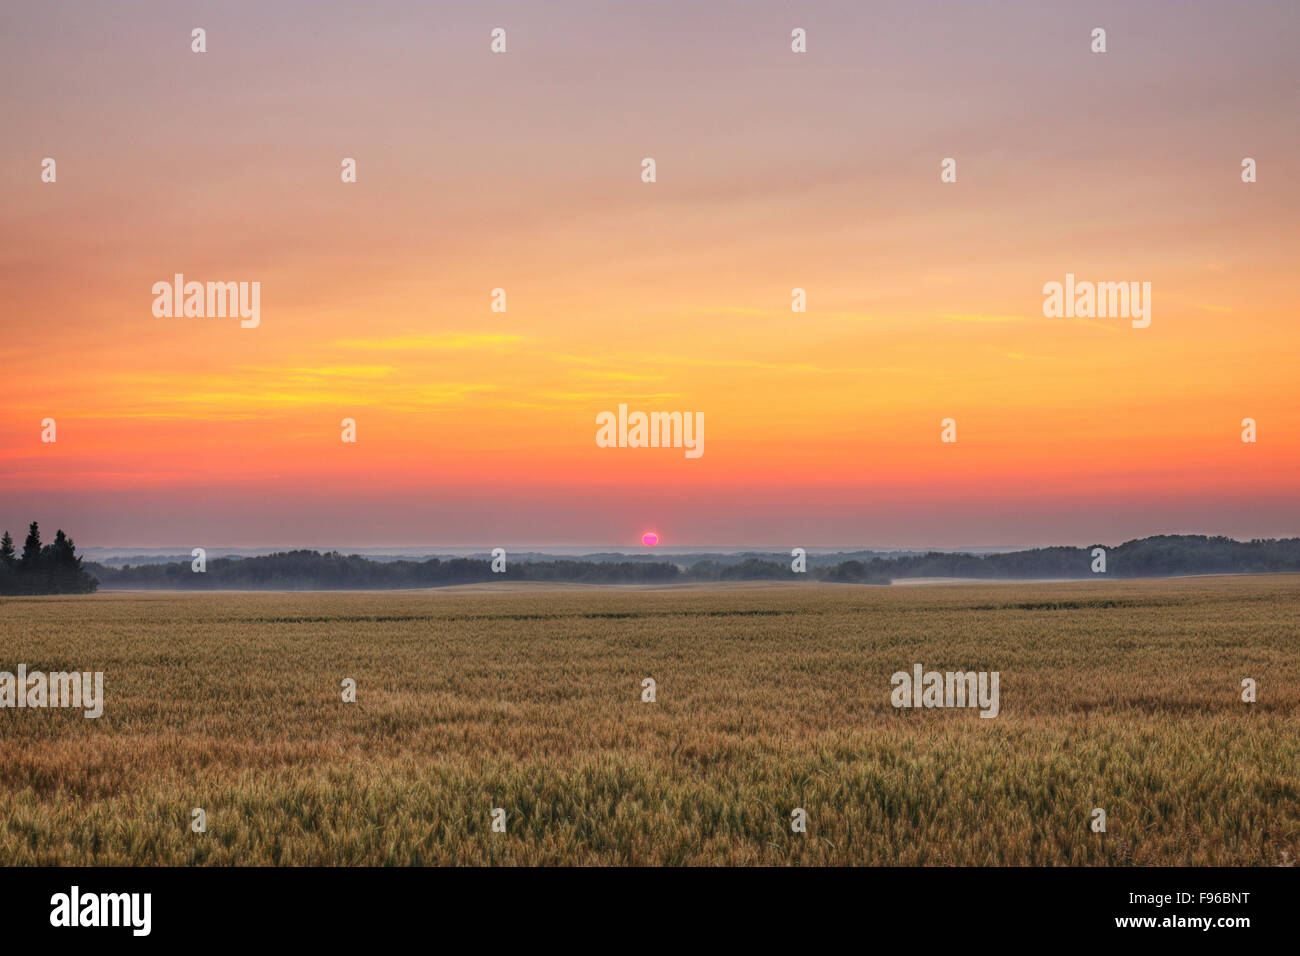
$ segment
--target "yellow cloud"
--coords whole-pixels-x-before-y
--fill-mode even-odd
[[[525,341],[523,336],[501,333],[448,333],[410,334],[377,338],[346,339],[335,341],[334,345],[347,348],[383,351],[427,351],[490,348],[513,344]]]
[[[992,323],[1026,321],[1028,317],[1008,315],[976,313],[944,313],[939,317],[954,321]]]

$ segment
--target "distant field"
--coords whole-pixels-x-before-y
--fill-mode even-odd
[[[1280,865],[1300,856],[1300,576],[1273,576],[892,588],[824,585],[677,589],[499,589],[350,593],[105,593],[91,596],[0,599],[0,670],[104,670],[106,709],[98,721],[62,710],[0,710],[0,864],[859,864]],[[920,662],[928,669],[1000,671],[1001,716],[981,720],[975,710],[896,710],[889,704],[890,675]],[[1259,703],[1239,702],[1241,678],[1258,680]],[[206,809],[208,833],[190,833],[191,808]],[[1087,828],[1094,806],[1107,812],[1105,837]],[[357,679],[358,703],[340,701],[340,680]],[[792,808],[808,811],[808,833],[791,833]],[[506,809],[507,833],[490,832],[492,807]],[[640,702],[642,678],[656,679],[658,702]]]

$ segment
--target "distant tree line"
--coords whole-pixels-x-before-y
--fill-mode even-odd
[[[1237,540],[1221,536],[1163,535],[1129,541],[1118,546],[1052,547],[1001,553],[979,554],[934,551],[922,553],[844,559],[842,555],[808,556],[808,575],[792,573],[788,556],[747,557],[738,563],[727,564],[712,558],[699,561],[685,569],[683,577],[690,580],[771,580],[805,578],[848,583],[889,583],[890,579],[924,577],[1032,579],[1052,578],[1089,579],[1103,576],[1092,572],[1094,548],[1101,547],[1105,553],[1107,577],[1143,577],[1197,574],[1300,571],[1300,538]]]
[[[1278,539],[1255,539],[1245,542],[1221,536],[1165,535],[1133,540],[1115,547],[1097,545],[1084,548],[1054,547],[985,555],[941,552],[873,559],[864,563],[868,572],[900,577],[957,577],[1018,579],[1037,578],[1095,578],[1103,575],[1092,573],[1093,551],[1097,546],[1105,551],[1107,577],[1142,577],[1222,573],[1262,573],[1300,570],[1300,538]]]
[[[60,528],[52,544],[42,545],[38,524],[32,521],[21,554],[17,554],[11,534],[6,530],[0,538],[0,595],[13,595],[94,592],[98,586],[97,580],[82,568],[82,560],[76,553],[74,543]]]
[[[738,563],[726,563],[709,559],[699,561],[683,570],[682,579],[687,581],[814,580],[821,580],[842,583],[873,584],[887,585],[891,582],[888,576],[877,569],[873,570],[860,560],[846,560],[834,565],[810,567],[806,573],[794,572],[789,560],[748,557]]]
[[[423,588],[502,581],[595,584],[661,584],[697,582],[811,580],[850,584],[888,584],[892,579],[921,577],[1031,579],[1040,578],[1094,579],[1092,548],[1053,547],[994,554],[934,552],[865,557],[809,556],[807,573],[793,572],[789,556],[783,553],[667,560],[508,560],[505,573],[493,573],[490,560],[474,558],[377,560],[333,551],[296,550],[261,556],[213,558],[199,574],[185,560],[117,567],[88,562],[83,569],[71,542],[60,530],[53,545],[42,547],[35,522],[19,560],[7,532],[0,550],[0,594],[94,591],[96,579],[107,587],[270,590]],[[1106,577],[1142,577],[1187,574],[1300,571],[1300,538],[1239,541],[1224,537],[1173,535],[1138,539],[1106,550]]]
[[[861,562],[844,562],[850,568],[836,576],[837,569],[821,569],[810,575],[792,573],[789,563],[751,559],[729,566],[702,561],[684,570],[673,562],[591,561],[579,560],[507,561],[505,572],[492,572],[490,560],[469,558],[377,561],[357,555],[297,550],[262,556],[208,559],[204,573],[195,572],[189,562],[154,563],[134,566],[112,567],[92,563],[89,567],[105,586],[115,588],[259,589],[271,590],[423,588],[487,582],[561,582],[587,584],[661,584],[673,582],[805,579],[811,576],[856,583],[890,583],[867,572]]]
[[[672,563],[591,562],[572,560],[540,562],[508,562],[504,572],[493,573],[490,560],[469,558],[377,561],[358,555],[344,555],[336,551],[297,550],[262,556],[208,559],[204,573],[194,572],[190,562],[158,563],[117,568],[92,564],[93,573],[108,587],[218,589],[368,589],[423,588],[500,581],[546,581],[603,584],[656,583],[678,579],[681,571]]]

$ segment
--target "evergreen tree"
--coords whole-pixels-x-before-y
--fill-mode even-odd
[[[30,525],[29,532],[25,541],[21,559],[21,570],[25,572],[35,571],[40,565],[42,547],[41,544],[38,523],[34,521]]]
[[[62,570],[75,571],[80,570],[81,560],[76,554],[73,541],[60,529],[56,533],[56,537],[52,547],[52,558],[54,566]]]
[[[12,538],[6,531],[0,541],[0,594],[34,594],[93,593],[98,587],[98,580],[82,567],[81,558],[76,554],[74,542],[60,528],[52,544],[42,547],[37,523],[32,521],[20,560],[15,562]]]

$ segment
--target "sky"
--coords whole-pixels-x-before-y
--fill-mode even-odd
[[[544,3],[7,2],[0,17],[0,527],[66,529],[81,546],[632,546],[652,528],[665,546],[978,546],[1113,543],[1154,533],[1300,536],[1300,400],[1296,303],[1300,66],[1294,53],[1300,6],[1277,3],[991,3],[562,2]],[[1045,317],[1043,285],[1077,279],[1151,283],[1151,320]],[[596,415],[618,409],[702,413],[705,449],[597,447]],[[185,279],[261,283],[260,319],[155,316],[153,284]],[[1256,159],[1258,181],[1242,183],[1242,158]],[[807,53],[791,52],[793,28],[806,30]],[[941,182],[941,160],[955,159],[957,182]],[[343,158],[356,159],[356,183],[341,182]],[[807,312],[791,311],[793,288],[806,289]],[[206,30],[206,53],[191,52],[193,28]],[[1092,53],[1094,27],[1106,29],[1106,53]],[[490,51],[495,27],[506,30],[506,53]],[[1242,442],[1242,419],[1256,420],[1257,441]],[[56,181],[42,182],[43,158],[56,159]],[[342,442],[342,419],[356,421],[356,442]],[[655,159],[656,182],[642,182],[643,158]]]

